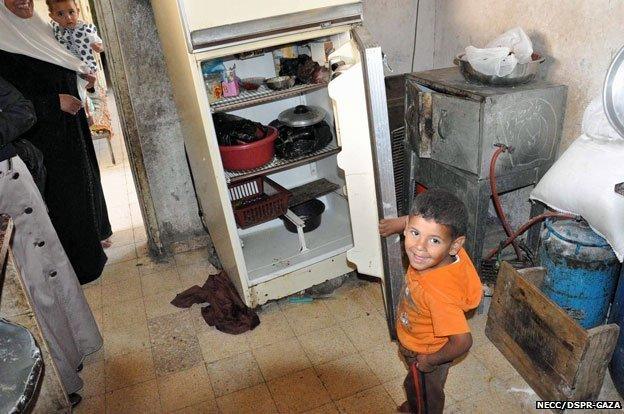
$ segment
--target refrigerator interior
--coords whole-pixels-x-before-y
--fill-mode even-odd
[[[289,190],[320,179],[325,179],[337,186],[336,190],[317,198],[326,204],[320,227],[312,231],[304,234],[307,251],[301,252],[298,234],[287,231],[280,218],[256,225],[246,229],[237,229],[244,257],[248,285],[253,286],[295,271],[345,252],[353,247],[353,239],[347,198],[343,192],[345,181],[342,171],[338,168],[336,154],[339,144],[336,135],[332,103],[326,86],[297,95],[265,103],[258,103],[241,109],[225,110],[225,112],[267,125],[276,118],[280,112],[298,105],[313,105],[323,108],[327,115],[325,120],[332,128],[334,138],[327,148],[336,148],[333,153],[298,166],[267,174],[268,177]],[[277,76],[271,51],[267,51],[261,55],[245,59],[230,57],[221,58],[226,69],[235,65],[238,78],[255,77],[267,78]],[[349,40],[348,32],[331,37],[335,49]],[[232,208],[229,200],[221,200],[224,208]],[[226,179],[229,173],[225,171]]]

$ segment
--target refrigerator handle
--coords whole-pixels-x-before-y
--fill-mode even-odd
[[[360,26],[353,29],[354,39],[362,58],[362,66],[364,77],[365,92],[369,117],[369,125],[376,189],[378,214],[380,218],[397,217],[397,209],[391,141],[389,126],[384,74],[383,67],[383,55],[380,47],[365,27]],[[403,266],[401,241],[398,235],[381,239],[384,279],[384,298],[387,318],[390,335],[395,339],[395,313],[403,281],[403,277],[405,270]]]

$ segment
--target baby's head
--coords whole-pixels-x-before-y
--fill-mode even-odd
[[[467,224],[467,212],[463,203],[454,195],[446,191],[438,189],[431,189],[416,196],[414,202],[405,231],[405,248],[411,266],[419,271],[441,267],[453,263],[454,257],[464,244]]]
[[[63,28],[74,28],[78,21],[80,11],[74,0],[45,0],[49,10],[49,17]]]

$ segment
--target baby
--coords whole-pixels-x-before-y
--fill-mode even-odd
[[[54,32],[56,39],[72,53],[84,62],[90,69],[93,74],[98,70],[97,64],[94,56],[94,52],[99,53],[103,51],[102,40],[97,33],[97,28],[92,24],[78,20],[80,11],[74,0],[46,0]]]

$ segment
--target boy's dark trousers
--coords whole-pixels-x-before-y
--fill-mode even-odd
[[[427,373],[420,372],[416,367],[417,359],[416,360],[417,353],[409,350],[400,345],[400,351],[404,358],[409,368],[404,384],[408,402],[412,413],[421,414],[443,414],[445,397],[444,388],[449,368],[451,364],[450,362],[438,366],[434,371]]]

